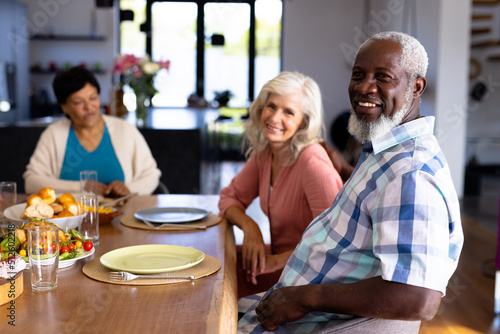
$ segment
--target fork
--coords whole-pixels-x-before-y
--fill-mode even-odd
[[[129,281],[140,278],[153,278],[174,279],[179,279],[194,280],[195,276],[194,275],[184,276],[172,276],[150,275],[137,275],[127,272],[110,272],[109,275],[109,279],[113,281]]]
[[[164,223],[160,224],[162,225],[156,226],[152,223],[146,220],[142,220],[144,224],[155,229],[160,229],[164,227],[172,227],[188,229],[195,229],[206,230],[206,226],[192,225],[172,224]]]

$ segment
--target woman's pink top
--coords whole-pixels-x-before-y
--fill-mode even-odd
[[[272,154],[269,152],[256,159],[250,158],[240,173],[234,177],[229,186],[223,189],[220,194],[219,209],[222,216],[229,207],[234,205],[245,210],[257,196],[260,196],[260,204],[270,223],[271,247],[273,254],[278,254],[289,250],[293,250],[300,240],[302,234],[311,221],[323,211],[330,207],[343,184],[340,176],[336,170],[323,147],[319,144],[313,144],[303,149],[294,165],[281,167],[270,193],[270,185]]]

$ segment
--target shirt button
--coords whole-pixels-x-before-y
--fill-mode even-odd
[[[367,152],[365,152],[365,157],[368,157],[369,153]]]

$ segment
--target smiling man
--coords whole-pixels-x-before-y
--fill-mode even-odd
[[[419,111],[420,98],[426,87],[427,54],[422,45],[410,35],[394,32],[386,32],[375,35],[364,43],[357,52],[348,91],[351,103],[349,132],[364,144],[362,155],[351,177],[340,191],[331,207],[315,219],[305,231],[300,242],[289,259],[278,283],[264,295],[250,296],[239,301],[240,312],[244,314],[237,327],[240,333],[257,333],[269,330],[286,333],[293,332],[327,332],[346,325],[347,321],[360,316],[356,326],[370,318],[416,321],[418,332],[418,321],[431,319],[436,314],[450,278],[456,268],[463,243],[459,204],[446,160],[433,133],[434,117],[421,117]],[[375,323],[369,330],[377,333]],[[401,332],[403,327],[391,329]]]

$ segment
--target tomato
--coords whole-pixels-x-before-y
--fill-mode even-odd
[[[22,256],[26,256],[27,254],[26,255],[26,251],[27,250],[23,249],[19,251],[19,255]]]
[[[41,254],[48,254],[49,252],[49,248],[48,244],[43,244]]]
[[[67,246],[63,246],[62,248],[61,246],[60,254],[62,254],[68,252],[69,252],[69,250]]]
[[[83,245],[85,251],[89,251],[92,250],[93,246],[93,243],[92,242],[87,240],[87,241],[84,242]]]
[[[54,242],[51,244],[50,251],[50,253],[55,253],[56,251],[56,246]]]
[[[81,240],[77,240],[73,242],[74,246],[77,248],[82,248],[83,246],[83,244]]]
[[[67,245],[67,247],[70,253],[71,252],[75,250],[75,245],[70,243]]]

